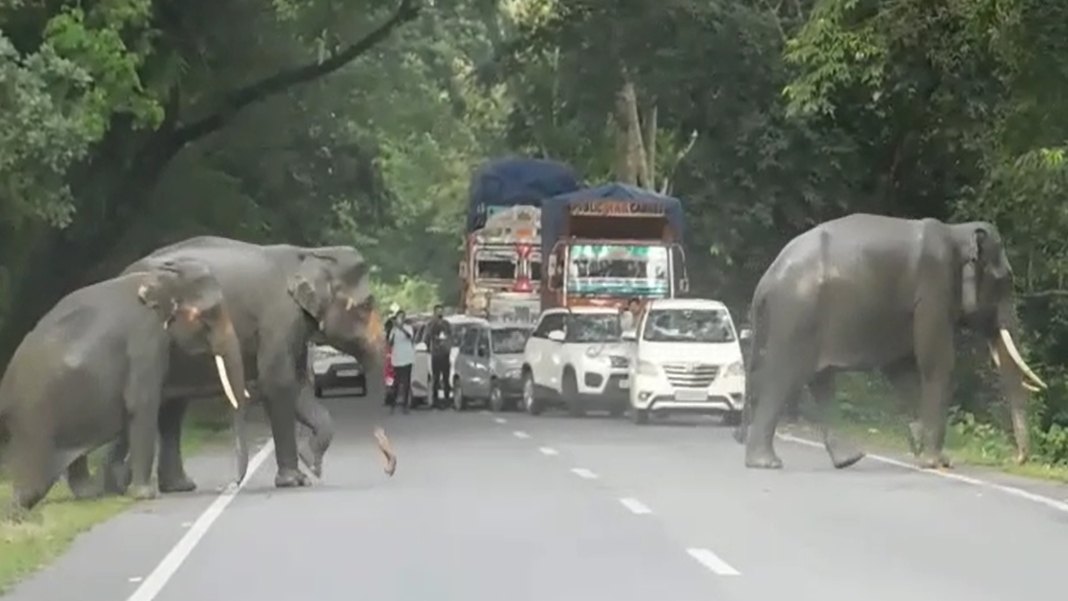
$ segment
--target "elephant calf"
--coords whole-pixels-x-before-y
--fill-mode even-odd
[[[130,494],[138,499],[156,496],[150,477],[155,457],[162,385],[169,368],[172,340],[184,352],[202,352],[207,346],[213,354],[223,389],[236,410],[239,406],[238,394],[247,397],[241,351],[218,281],[204,264],[193,260],[174,260],[156,265],[152,269],[111,279],[77,290],[61,300],[20,343],[0,382],[0,437],[13,479],[13,516],[30,509],[42,500],[65,469],[74,493],[84,493],[88,477],[84,456],[94,449],[119,438],[128,439],[130,449]],[[238,453],[239,479],[244,477],[249,457],[241,426],[235,419]]]

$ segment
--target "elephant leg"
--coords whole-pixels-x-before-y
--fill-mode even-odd
[[[125,494],[131,484],[131,473],[129,464],[126,460],[129,448],[128,434],[124,432],[117,440],[107,447],[104,465],[100,471],[100,476],[105,494]]]
[[[919,466],[925,468],[951,467],[951,460],[943,453],[948,416],[948,407],[951,390],[951,378],[955,361],[953,334],[951,328],[924,327],[918,319],[914,334],[916,341],[916,357],[920,380],[920,405],[919,409],[920,427],[911,429],[916,430],[922,445],[919,458]]]
[[[275,445],[275,455],[278,468],[275,480],[276,487],[284,488],[310,485],[309,477],[299,470],[296,440],[296,405],[300,392],[301,384],[294,368],[296,360],[283,353],[261,350],[258,357],[258,370],[266,411],[268,416]]]
[[[912,454],[916,457],[920,457],[924,447],[922,422],[914,417],[917,415],[917,406],[921,393],[921,379],[914,360],[910,357],[907,361],[887,367],[882,370],[884,375],[895,391],[903,408],[908,416],[912,416],[908,425],[908,440]]]
[[[745,465],[750,468],[779,469],[784,466],[774,449],[774,440],[777,424],[785,404],[790,397],[798,394],[804,383],[800,368],[794,360],[781,361],[769,360],[762,367],[763,376],[754,396],[755,406],[752,410],[752,419],[746,441]],[[777,355],[789,359],[790,353],[778,351]]]
[[[138,392],[138,397],[131,400],[131,404],[141,402],[141,406],[135,406],[131,415],[128,429],[129,457],[131,480],[127,495],[140,500],[158,497],[158,490],[151,480],[153,465],[155,461],[159,417],[158,400],[145,400],[146,393]]]
[[[306,439],[302,437],[298,444],[298,456],[317,478],[322,478],[322,459],[330,445],[334,434],[332,417],[329,412],[315,397],[312,388],[308,386],[303,386],[297,399],[296,410],[296,419],[302,424],[310,429],[311,435]]]
[[[175,399],[164,403],[158,411],[159,453],[157,470],[160,492],[166,493],[177,492],[187,492],[195,490],[197,486],[185,473],[181,450],[181,440],[182,424],[188,404],[188,399]]]
[[[817,408],[819,425],[825,448],[835,468],[842,469],[852,466],[863,458],[865,454],[856,448],[849,442],[836,435],[830,425],[830,413],[835,395],[835,375],[831,370],[826,370],[817,374],[809,383],[809,388],[812,394]]]
[[[99,480],[94,479],[90,472],[88,464],[88,459],[86,455],[82,455],[73,460],[66,470],[66,477],[68,485],[73,495],[77,499],[89,499],[101,496],[104,492]]]
[[[62,476],[66,465],[61,465],[58,455],[53,447],[50,434],[46,429],[39,431],[30,428],[25,431],[15,431],[10,438],[12,494],[5,518],[11,521],[21,521],[27,517],[28,513],[45,498],[57,480]]]

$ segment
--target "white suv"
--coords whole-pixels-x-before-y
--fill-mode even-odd
[[[525,346],[522,372],[524,409],[532,415],[539,415],[546,406],[564,406],[577,417],[592,409],[607,409],[615,416],[623,415],[628,404],[629,370],[629,345],[622,340],[620,317],[617,309],[604,307],[551,308],[543,313]]]
[[[719,301],[700,299],[656,299],[647,305],[635,333],[625,337],[637,337],[636,358],[630,396],[631,415],[636,423],[646,423],[650,414],[688,413],[724,415],[728,424],[736,425],[740,420],[745,398],[745,375],[742,352],[728,308]]]

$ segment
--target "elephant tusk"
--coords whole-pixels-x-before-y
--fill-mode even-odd
[[[1031,392],[1038,392],[1042,390],[1038,387],[1030,383],[1025,381],[1026,382],[1022,382],[1022,386],[1027,390]]]
[[[1014,362],[1020,369],[1023,374],[1033,381],[1033,383],[1041,388],[1049,388],[1046,384],[1027,366],[1019,352],[1009,332],[1004,328],[1000,328],[1001,339],[1007,351]]]
[[[220,355],[215,355],[215,361],[219,377],[227,397],[234,409],[238,409],[238,402],[233,391],[228,379],[228,374],[223,359]]]
[[[999,355],[996,347],[994,342],[988,340],[988,346],[991,358],[996,369],[1001,367]]]

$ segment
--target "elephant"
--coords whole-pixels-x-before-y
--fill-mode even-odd
[[[218,278],[244,353],[244,363],[255,401],[264,403],[275,445],[276,470],[275,487],[307,486],[311,481],[299,468],[295,421],[299,419],[313,430],[313,438],[299,455],[317,477],[321,475],[322,459],[332,439],[332,420],[327,410],[316,400],[306,379],[308,341],[324,341],[358,359],[366,368],[370,398],[383,395],[382,361],[385,355],[383,327],[367,282],[368,266],[358,251],[350,246],[322,247],[301,247],[285,244],[261,245],[215,236],[198,236],[164,247],[129,265],[123,273],[142,270],[147,262],[185,258],[205,262]],[[160,447],[158,478],[162,492],[193,491],[197,486],[185,473],[180,446],[182,421],[189,399],[218,395],[218,386],[210,377],[210,364],[204,355],[183,356],[168,375],[163,394],[168,401],[159,421]],[[375,439],[388,476],[394,473],[397,460],[385,433],[376,429]],[[120,442],[111,447],[108,461],[114,470],[126,454]]]
[[[865,455],[834,436],[825,416],[834,395],[834,379],[837,372],[881,370],[906,404],[918,409],[918,419],[908,424],[912,452],[922,468],[949,468],[952,464],[943,451],[955,358],[955,335],[964,327],[984,337],[999,373],[1002,392],[1008,398],[1018,451],[1017,461],[1025,461],[1030,446],[1026,417],[1027,392],[1047,387],[1022,358],[1015,342],[1019,337],[1011,268],[996,227],[987,222],[945,223],[931,218],[916,220],[869,214],[853,214],[820,224],[790,240],[758,281],[750,307],[753,347],[747,366],[747,402],[734,438],[745,445],[745,466],[778,470],[783,465],[772,444],[783,407],[807,385],[816,403],[824,444],[835,468],[850,467]]]
[[[88,496],[91,485],[86,460],[87,453],[120,437],[130,441],[130,495],[136,498],[153,498],[157,492],[150,480],[157,442],[157,419],[165,402],[160,394],[171,363],[178,355],[207,348],[214,358],[213,367],[229,401],[237,410],[247,399],[241,348],[216,278],[204,263],[179,258],[87,286],[64,296],[19,344],[0,382],[0,440],[9,455],[13,481],[12,514],[28,511],[43,499],[64,471],[77,496]],[[247,444],[242,426],[235,417],[238,458],[238,481],[244,478],[248,463]]]

